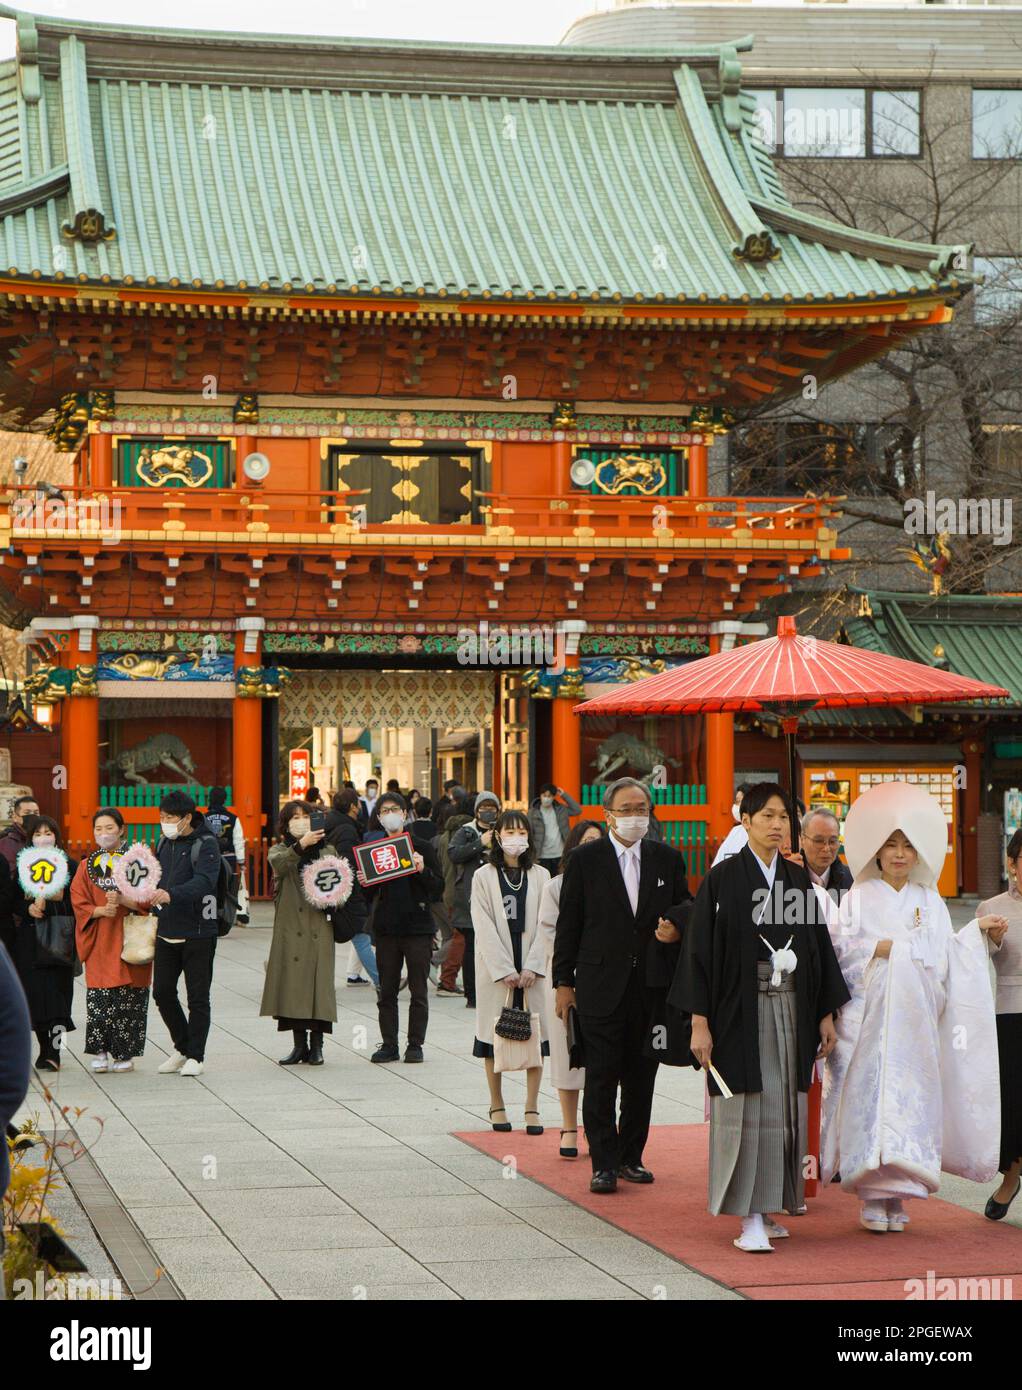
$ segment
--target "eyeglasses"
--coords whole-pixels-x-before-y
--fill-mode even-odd
[[[829,848],[835,849],[839,848],[840,840],[838,837],[827,838],[813,837],[807,837],[805,842],[818,847],[825,846]]]
[[[649,808],[648,803],[644,802],[640,804],[634,804],[610,808],[610,814],[617,816],[640,816],[646,814]]]

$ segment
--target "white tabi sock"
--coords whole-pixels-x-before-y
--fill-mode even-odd
[[[767,1239],[767,1235],[762,1214],[758,1213],[752,1213],[742,1219],[742,1235],[758,1241],[763,1241]]]

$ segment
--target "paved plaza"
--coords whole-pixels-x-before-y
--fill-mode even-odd
[[[150,1010],[150,1041],[136,1073],[94,1076],[83,1058],[84,991],[79,987],[69,1053],[52,1090],[59,1105],[84,1108],[77,1129],[87,1143],[96,1135],[91,1116],[104,1121],[91,1155],[166,1276],[153,1292],[165,1297],[236,1299],[736,1299],[743,1296],[514,1171],[514,1164],[477,1152],[455,1134],[489,1130],[482,1063],[470,1057],[474,1014],[458,999],[432,999],[425,1065],[374,1066],[367,1060],[378,1039],[372,988],[344,986],[345,947],[338,953],[339,1017],[322,1068],[281,1069],[276,1062],[290,1041],[257,1014],[270,938],[270,908],[259,904],[250,928],[236,930],[218,945],[207,1070],[198,1080],[155,1073],[169,1048],[161,1020]],[[702,1082],[695,1072],[660,1069],[653,1124],[690,1126],[703,1120]],[[946,1177],[941,1198],[980,1213],[987,1190]],[[556,1146],[560,1119],[556,1094],[544,1085],[541,1111],[548,1133],[534,1143]],[[523,1126],[524,1086],[511,1076],[504,1090],[516,1132]],[[135,1289],[145,1288],[143,1243],[134,1235]],[[84,1170],[71,1169],[74,1186],[84,1189]],[[733,1233],[721,1221],[719,1238],[726,1247]],[[121,1214],[118,1250],[130,1225]],[[27,1108],[39,1108],[38,1091],[32,1090]]]

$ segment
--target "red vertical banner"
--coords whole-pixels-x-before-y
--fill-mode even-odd
[[[308,749],[291,749],[289,753],[289,799],[294,800],[304,800],[308,792],[311,778],[311,756]]]

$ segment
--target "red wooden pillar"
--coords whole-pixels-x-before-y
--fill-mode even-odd
[[[258,841],[262,827],[262,700],[258,697],[242,697],[236,694],[233,701],[232,788],[232,804],[242,823],[243,832],[247,840]],[[235,645],[235,667],[261,665],[261,635],[254,629],[237,633]]]
[[[67,838],[72,841],[88,841],[91,837],[92,817],[99,804],[99,705],[98,692],[93,681],[91,694],[69,694],[63,702],[61,717],[61,755],[66,773],[65,825]],[[74,619],[69,642],[62,653],[61,664],[73,670],[80,666],[95,666],[97,661],[97,637],[98,618],[85,617]]]
[[[111,434],[97,432],[90,434],[88,442],[89,454],[89,475],[92,486],[97,489],[113,487],[113,455]]]
[[[579,701],[569,696],[557,696],[553,699],[552,720],[552,748],[553,782],[581,802],[581,721],[574,713],[575,706]],[[565,671],[577,671],[580,665],[579,656],[575,654],[565,654]]]
[[[706,727],[706,770],[708,837],[710,842],[722,840],[734,825],[731,809],[734,799],[734,715],[729,713],[705,715]],[[717,655],[721,649],[721,634],[712,632],[709,636],[710,655]]]
[[[708,448],[706,444],[692,444],[688,450],[688,495],[701,498],[706,497],[708,489]]]
[[[981,805],[981,788],[983,757],[983,743],[981,737],[971,737],[963,741],[963,750],[965,758],[965,771],[962,848],[962,891],[966,894],[975,894],[978,890],[978,822]]]

